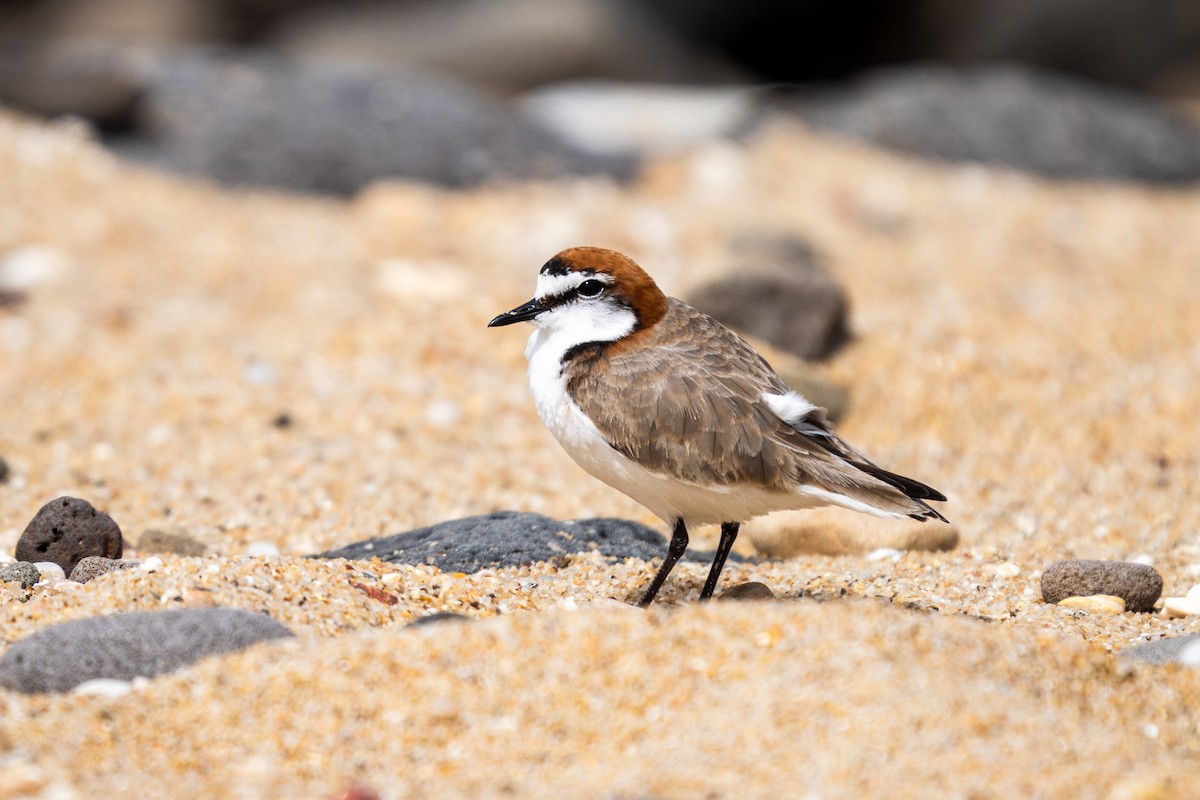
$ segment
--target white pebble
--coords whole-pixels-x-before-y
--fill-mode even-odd
[[[560,83],[531,92],[520,100],[522,111],[583,150],[606,155],[633,153],[675,153],[719,139],[735,131],[754,108],[754,95],[739,87],[691,87],[642,84],[621,84],[588,81]]]
[[[61,566],[53,562],[34,562],[34,566],[38,571],[42,582],[53,584],[66,578],[65,572]]]
[[[65,579],[56,581],[52,584],[52,588],[57,591],[75,591],[85,588],[83,583]]]
[[[1200,667],[1200,639],[1190,643],[1181,649],[1178,655],[1178,661],[1182,664],[1193,667]]]
[[[1132,563],[1135,563],[1147,566],[1153,566],[1155,561],[1154,557],[1148,554],[1139,554],[1131,559]]]
[[[143,560],[140,564],[140,569],[144,572],[151,573],[159,571],[163,566],[163,560],[156,556],[152,556]]]
[[[454,425],[461,417],[460,408],[454,403],[447,400],[433,401],[425,408],[425,418],[427,423],[436,427],[448,427]]]
[[[886,560],[898,561],[904,555],[904,551],[891,548],[879,548],[868,553],[866,557],[868,561],[872,562]]]
[[[1020,567],[1016,563],[1010,562],[1005,562],[995,566],[995,576],[998,578],[1010,578],[1018,576],[1021,571]]]
[[[1200,598],[1174,597],[1169,598],[1164,598],[1162,612],[1165,617],[1170,618],[1181,618],[1200,614]]]
[[[95,678],[83,682],[72,688],[72,695],[97,696],[109,698],[119,698],[129,693],[133,687],[130,681],[108,678]]]
[[[51,282],[67,271],[70,265],[70,258],[61,251],[44,245],[28,245],[11,251],[0,260],[0,288],[12,291],[27,291]]]
[[[265,361],[255,359],[248,362],[243,368],[242,379],[244,383],[254,386],[265,386],[274,384],[278,377],[278,372],[274,365]]]
[[[246,555],[254,557],[265,556],[280,556],[279,548],[274,543],[258,541],[248,544],[246,548]]]
[[[385,586],[392,587],[403,582],[404,578],[403,573],[397,572],[393,572],[382,575],[380,579]]]

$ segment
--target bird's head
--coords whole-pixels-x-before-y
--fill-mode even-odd
[[[488,324],[493,328],[527,320],[549,333],[560,333],[580,342],[613,342],[654,325],[666,314],[668,306],[666,297],[648,274],[631,259],[616,251],[593,247],[576,247],[562,251],[547,262],[540,270],[534,299],[498,316]]]

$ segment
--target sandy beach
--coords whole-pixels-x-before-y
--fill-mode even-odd
[[[1200,617],[1091,613],[1042,603],[1040,572],[1061,558],[1143,560],[1163,574],[1165,596],[1181,596],[1200,580],[1200,428],[1195,419],[1200,377],[1200,190],[1047,181],[999,169],[918,161],[777,123],[742,144],[723,142],[653,162],[628,186],[597,178],[455,190],[380,182],[349,201],[222,189],[121,163],[71,124],[48,124],[0,114],[0,259],[23,259],[24,301],[0,309],[0,453],[12,472],[0,488],[0,552],[8,554],[41,504],[63,494],[84,498],[116,519],[130,545],[146,530],[183,528],[211,554],[107,574],[77,589],[0,587],[3,647],[57,622],[122,611],[221,605],[270,614],[298,635],[140,682],[123,697],[0,694],[0,797],[340,798],[350,789],[397,797],[1022,797],[1187,798],[1200,780],[1200,670],[1120,659],[1123,648],[1200,630]],[[941,488],[961,543],[949,552],[804,557],[728,565],[722,585],[761,580],[777,601],[696,603],[708,565],[682,562],[649,612],[627,606],[657,564],[595,556],[474,573],[303,557],[371,537],[507,508],[567,519],[611,515],[666,529],[649,512],[576,468],[538,421],[525,381],[524,329],[487,330],[487,320],[529,298],[538,266],[564,246],[596,244],[629,253],[676,297],[736,267],[729,242],[745,236],[793,236],[810,243],[850,295],[853,343],[810,372],[850,393],[839,431],[883,465]],[[440,610],[481,619],[408,627],[411,620]],[[692,547],[712,548],[716,530],[702,529]]]

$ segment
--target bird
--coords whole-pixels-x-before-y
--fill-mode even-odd
[[[761,354],[725,325],[680,300],[665,295],[646,271],[624,254],[600,247],[573,247],[560,252],[540,267],[534,298],[490,320],[488,328],[528,322],[535,326],[525,350],[530,388],[540,419],[579,467],[649,509],[670,527],[672,535],[663,561],[637,605],[650,606],[687,548],[690,526],[721,523],[720,540],[699,599],[711,599],[742,522],[773,511],[835,505],[883,517],[948,521],[928,503],[947,500],[941,492],[913,479],[882,469],[835,433],[824,411],[787,386]]]

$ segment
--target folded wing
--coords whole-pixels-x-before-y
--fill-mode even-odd
[[[671,298],[667,321],[637,334],[639,341],[582,349],[564,368],[568,391],[613,448],[655,472],[698,485],[752,484],[787,493],[809,484],[888,514],[944,519],[924,501],[946,499],[931,487],[880,468],[831,431],[823,412],[791,393],[761,356],[735,334],[684,303]]]

